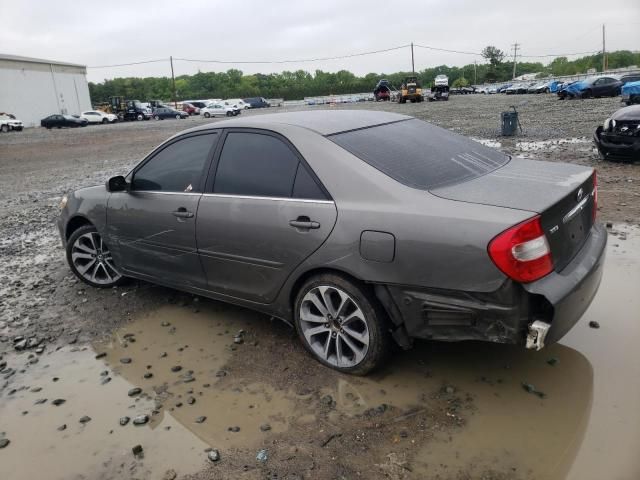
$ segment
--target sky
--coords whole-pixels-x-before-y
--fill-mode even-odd
[[[109,0],[105,1],[31,0],[0,0],[0,53],[34,57],[88,65],[88,80],[98,82],[109,78],[129,76],[170,76],[169,57],[199,60],[195,62],[174,60],[175,76],[203,71],[225,71],[234,67],[246,73],[269,73],[287,70],[328,71],[349,70],[358,75],[412,70],[410,47],[370,55],[332,60],[273,64],[239,62],[314,59],[387,49],[410,44],[474,53],[491,44],[510,54],[512,44],[518,43],[524,60],[548,62],[554,57],[535,58],[530,56],[599,51],[602,47],[602,23],[606,25],[606,50],[640,50],[640,0],[564,0],[558,1],[428,0],[404,2],[346,0],[298,1],[288,0]],[[460,66],[485,60],[478,55],[436,51],[415,47],[415,70],[444,64]],[[95,67],[144,61],[156,59],[163,61],[148,64],[103,68]],[[233,63],[208,63],[201,60],[219,60]]]

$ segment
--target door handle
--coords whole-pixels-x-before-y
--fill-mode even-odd
[[[181,207],[171,213],[178,218],[191,218],[194,216],[193,212],[187,211],[185,207]]]
[[[318,222],[312,221],[306,216],[300,216],[295,220],[290,220],[289,223],[290,226],[299,229],[316,229],[320,228],[320,224]]]

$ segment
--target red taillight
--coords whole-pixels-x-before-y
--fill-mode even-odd
[[[509,277],[517,282],[526,283],[538,280],[553,271],[553,263],[550,248],[540,222],[540,215],[509,228],[497,236],[489,243],[488,252],[491,258],[498,268]]]
[[[592,219],[595,224],[595,222],[597,214],[598,198],[597,185],[597,172],[598,171],[594,170],[593,177],[593,189],[592,194],[593,200],[593,204]]]

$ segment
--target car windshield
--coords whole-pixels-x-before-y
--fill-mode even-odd
[[[348,151],[400,183],[411,187],[425,190],[466,181],[479,177],[501,167],[509,161],[509,157],[495,149],[486,147],[474,141],[417,119],[413,119],[330,135],[328,138]]]

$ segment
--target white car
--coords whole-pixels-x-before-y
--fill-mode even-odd
[[[200,115],[206,117],[204,118],[209,118],[213,116],[232,116],[236,115],[234,108],[231,106],[214,103],[200,109]]]
[[[230,107],[233,109],[233,115],[237,115],[241,113],[241,108],[236,104],[228,100],[225,100],[215,103],[223,106]]]
[[[234,98],[236,99],[228,99],[224,101],[228,103],[229,104],[236,105],[239,109],[244,110],[251,108],[249,104],[238,98]]]
[[[23,130],[23,122],[17,119],[11,114],[4,113],[0,113],[0,131],[5,132],[5,133],[14,130],[19,131]]]
[[[115,123],[118,119],[117,115],[95,110],[82,112],[81,117],[86,119],[90,124],[98,124]]]

